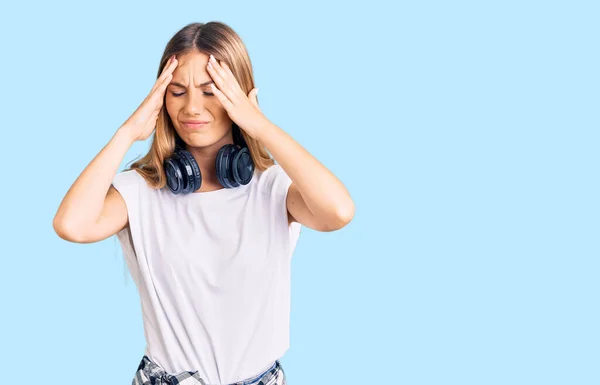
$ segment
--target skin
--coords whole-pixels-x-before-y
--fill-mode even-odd
[[[181,56],[181,62],[176,64],[166,97],[166,108],[178,132],[187,145],[188,149],[199,163],[202,173],[207,175],[207,182],[199,191],[209,191],[222,188],[218,183],[214,166],[216,155],[221,146],[233,142],[231,134],[231,125],[234,121],[246,134],[262,143],[292,181],[287,193],[286,202],[288,213],[288,222],[298,222],[307,227],[320,231],[333,231],[344,227],[354,216],[354,203],[343,183],[329,170],[288,134],[272,122],[263,114],[258,105],[256,88],[245,94],[227,64],[200,52],[193,52]],[[185,130],[180,121],[193,117],[195,113],[196,118],[209,121],[208,125],[196,131]],[[194,86],[204,82],[208,83],[203,91]],[[178,88],[173,82],[182,83]],[[183,93],[177,97],[172,93]]]
[[[216,176],[215,162],[218,151],[225,144],[233,143],[232,132],[232,120],[213,92],[210,85],[198,87],[200,84],[213,81],[207,69],[209,56],[200,52],[191,52],[184,55],[177,55],[178,64],[174,70],[172,79],[166,90],[165,107],[176,131],[186,144],[187,149],[194,157],[200,168],[203,178],[202,187],[195,193],[223,189]],[[209,121],[210,123],[199,129],[189,129],[182,126],[182,121],[191,119],[196,120]],[[177,86],[172,83],[179,83],[185,87]]]
[[[173,58],[165,68],[149,95],[135,112],[117,131],[108,143],[83,171],[66,194],[53,221],[54,229],[61,238],[74,242],[85,243],[97,242],[117,233],[128,225],[128,212],[123,198],[111,184],[121,162],[134,141],[146,139],[151,133],[164,96],[166,110],[176,130],[199,165],[203,175],[203,184],[200,191],[209,191],[222,189],[217,180],[214,165],[217,152],[224,144],[233,143],[231,129],[233,121],[249,136],[257,140],[263,145],[292,180],[286,198],[289,222],[297,222],[316,231],[332,231],[340,229],[352,220],[355,210],[354,203],[343,183],[328,169],[287,133],[268,119],[259,108],[256,88],[245,94],[227,65],[198,52],[179,56],[179,62]],[[190,118],[209,121],[208,125],[195,132],[183,128],[181,122]],[[199,88],[194,85],[213,80],[213,84]]]

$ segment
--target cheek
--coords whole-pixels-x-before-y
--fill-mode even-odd
[[[165,96],[164,104],[166,108],[170,110],[174,110],[174,108],[177,103],[176,99],[175,98],[168,95]]]
[[[227,116],[227,112],[215,96],[213,96],[212,98],[211,96],[211,101],[206,105],[213,115],[221,117]]]
[[[166,96],[164,101],[164,105],[165,109],[169,112],[172,111],[172,99],[167,96]]]
[[[165,108],[167,113],[173,122],[176,118],[181,107],[180,107],[178,102],[175,98],[171,97],[166,97],[164,104],[164,108]]]

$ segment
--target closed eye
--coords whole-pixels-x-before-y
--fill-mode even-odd
[[[174,97],[178,97],[184,94],[186,92],[179,93],[175,93],[171,92],[171,93]],[[214,96],[214,94],[209,92],[203,92],[203,95],[208,96]]]

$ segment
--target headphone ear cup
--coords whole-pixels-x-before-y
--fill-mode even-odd
[[[215,164],[218,179],[221,185],[226,188],[232,188],[240,185],[234,181],[231,169],[231,164],[232,154],[235,150],[236,146],[232,144],[225,144],[218,152]]]
[[[192,154],[185,150],[181,149],[177,149],[177,154],[181,157],[182,162],[186,169],[188,178],[187,179],[188,183],[186,185],[186,193],[194,192],[199,189],[202,183],[202,176],[199,167]]]
[[[217,154],[215,162],[215,166],[217,178],[222,187],[226,187],[226,185],[224,181],[222,176],[225,172],[222,168],[222,164],[223,154],[227,147],[226,145],[220,148]]]
[[[247,147],[243,147],[237,151],[233,157],[232,161],[231,168],[233,172],[233,179],[240,185],[245,185],[249,183],[252,179],[255,167]]]
[[[178,155],[172,157],[167,159],[163,162],[163,166],[166,176],[167,182],[167,186],[173,194],[177,194],[181,193],[184,189],[185,185],[184,179],[184,173],[185,171],[183,165],[179,161]]]

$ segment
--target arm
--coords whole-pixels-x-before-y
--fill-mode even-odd
[[[127,208],[123,198],[111,184],[120,164],[131,145],[135,140],[123,125],[113,136],[109,142],[83,171],[75,181],[63,199],[53,220],[53,227],[56,233],[63,239],[78,243],[89,243],[102,240],[116,233],[127,226],[128,222]]]
[[[321,231],[331,231],[340,229],[352,220],[355,211],[354,204],[347,190],[340,180],[285,132],[268,120],[260,110],[257,98],[258,89],[252,89],[248,95],[243,91],[227,64],[216,60],[211,54],[207,70],[214,81],[211,85],[213,92],[232,120],[250,136],[262,142],[292,181],[286,199],[289,221],[296,221],[307,227]]]
[[[265,120],[256,131],[258,140],[262,142],[275,159],[281,166],[292,181],[287,197],[286,203],[290,222],[295,221],[307,227],[320,231],[332,231],[340,229],[352,220],[355,210],[355,205],[347,190],[340,180],[288,134],[270,121]]]
[[[116,175],[117,169],[131,145],[136,141],[147,139],[155,129],[158,115],[163,105],[166,88],[172,78],[172,73],[177,64],[177,59],[173,56],[164,66],[161,74],[157,79],[149,94],[136,110],[116,132],[108,143],[83,171],[70,188],[59,207],[53,221],[53,226],[57,234],[62,238],[73,242],[86,243],[99,241],[117,233],[128,225],[128,214],[126,204],[123,197],[111,185]]]

